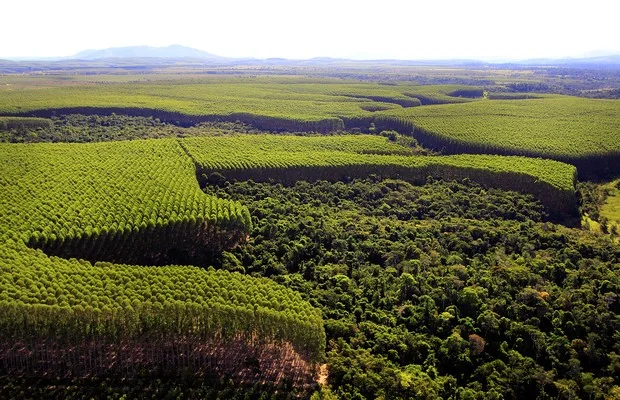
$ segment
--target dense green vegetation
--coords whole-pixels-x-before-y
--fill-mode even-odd
[[[302,79],[298,82],[288,79],[225,79],[219,80],[215,79],[205,80],[199,83],[178,81],[172,84],[168,82],[144,84],[121,84],[84,86],[80,85],[63,87],[37,88],[21,88],[17,90],[3,90],[0,102],[0,113],[21,113],[38,110],[84,107],[119,108],[146,108],[156,110],[162,110],[196,116],[208,115],[223,116],[240,113],[256,116],[275,117],[296,121],[316,121],[343,116],[371,115],[370,111],[364,111],[361,106],[370,106],[376,104],[373,100],[350,96],[356,94],[352,85],[343,85],[333,80],[334,84],[314,84],[312,80],[306,82]],[[369,89],[376,88],[386,97],[402,98],[403,94],[391,87],[360,84],[362,95]],[[386,107],[401,107],[396,104],[382,103]],[[348,93],[347,95],[332,94],[340,91]]]
[[[302,381],[312,375],[311,365],[302,364],[320,359],[324,345],[324,334],[320,315],[296,294],[269,281],[189,267],[170,266],[161,268],[103,263],[93,264],[75,258],[151,265],[185,263],[208,265],[224,249],[229,249],[246,239],[251,223],[248,209],[237,202],[224,200],[202,193],[195,178],[195,166],[175,139],[88,144],[0,144],[1,185],[3,189],[0,201],[0,329],[3,340],[0,352],[2,373],[56,373],[83,376],[93,372],[139,374],[154,372],[168,374],[194,368],[198,373],[219,360],[225,360],[222,374],[238,375],[246,366],[246,357],[256,357],[265,381],[278,380],[272,363],[289,365],[296,380]],[[288,352],[286,345],[268,350],[273,341],[291,344],[295,352]],[[151,355],[138,358],[138,349]],[[33,247],[64,258],[51,257]],[[253,351],[244,350],[251,342]],[[22,344],[32,350],[25,353]]]
[[[268,280],[248,277],[223,271],[205,271],[199,268],[170,266],[157,268],[119,265],[53,261],[48,263],[44,257],[23,252],[15,259],[3,258],[2,293],[0,297],[0,330],[5,341],[3,345],[4,368],[9,363],[6,345],[10,348],[14,345],[10,340],[25,340],[34,348],[39,340],[50,340],[58,344],[68,343],[79,344],[94,341],[97,346],[124,341],[157,344],[191,339],[191,345],[200,343],[220,346],[228,340],[243,338],[249,342],[257,334],[256,342],[274,340],[290,341],[305,357],[318,357],[323,346],[320,316],[294,293]],[[102,371],[111,367],[101,364],[97,370]],[[30,266],[24,265],[30,262],[36,263]]]
[[[545,218],[540,205],[527,195],[486,189],[471,183],[430,181],[425,186],[414,186],[402,181],[373,179],[348,183],[302,182],[288,188],[278,184],[240,182],[217,188],[207,187],[207,193],[241,201],[251,209],[254,226],[250,243],[231,252],[221,267],[269,277],[300,292],[309,302],[323,310],[328,340],[329,383],[334,393],[344,398],[554,398],[612,398],[620,383],[620,300],[617,295],[619,288],[620,248],[605,238],[543,222]]]
[[[515,154],[546,156],[548,158],[564,158],[595,157],[620,153],[620,141],[618,141],[618,131],[620,127],[620,108],[617,102],[612,100],[603,100],[595,101],[586,99],[566,97],[547,97],[538,99],[505,101],[500,100],[475,102],[393,111],[392,114],[410,119],[417,128],[424,130],[441,138],[447,148],[453,143],[457,145],[472,145],[490,152],[506,151]]]
[[[153,267],[136,267],[119,264],[92,264],[74,259],[139,264],[239,264],[225,251],[244,241],[252,225],[248,209],[239,203],[203,194],[197,185],[195,163],[231,164],[245,172],[267,165],[283,167],[287,175],[298,166],[357,166],[360,173],[406,171],[435,163],[442,166],[443,157],[410,156],[415,151],[378,136],[318,136],[314,137],[243,135],[239,136],[109,142],[85,144],[0,144],[3,194],[0,225],[7,253],[2,258],[4,269],[0,326],[5,337],[15,341],[24,340],[46,358],[61,358],[55,363],[44,362],[31,355],[25,356],[10,340],[4,354],[7,371],[26,366],[48,372],[59,368],[80,376],[95,354],[104,354],[103,346],[118,342],[137,351],[151,351],[146,343],[157,343],[156,353],[177,351],[169,341],[181,334],[187,339],[174,346],[190,346],[198,341],[210,343],[212,348],[237,348],[236,354],[189,354],[187,360],[162,356],[164,367],[150,358],[141,368],[168,370],[184,363],[203,365],[205,357],[235,360],[227,371],[234,372],[241,362],[236,357],[246,342],[278,340],[289,342],[305,360],[320,360],[324,343],[321,319],[314,311],[279,299],[278,289],[268,288],[270,300],[257,300],[252,293],[232,294],[253,283],[235,281],[231,284],[214,283],[204,271],[185,267],[165,267],[150,273]],[[457,168],[466,160],[493,175],[505,168],[530,172],[558,192],[572,193],[573,168],[556,162],[539,160],[510,162],[487,156],[462,156],[460,161],[453,157],[443,164]],[[50,355],[48,348],[51,337],[56,343],[78,344],[78,361],[64,360],[64,355]],[[418,179],[434,174],[441,175],[441,168],[418,170]],[[54,259],[26,247],[26,245],[72,260]],[[268,358],[300,363],[285,352]],[[388,169],[364,169],[364,165],[387,165]],[[130,355],[124,362],[132,372],[135,366]],[[298,372],[295,381],[302,382],[309,372]],[[126,288],[130,283],[140,289],[133,293]],[[103,371],[111,371],[105,362],[99,362]],[[480,178],[477,174],[466,170],[464,175]],[[205,287],[218,287],[207,295]],[[542,167],[549,164],[549,176]],[[310,365],[300,371],[311,371]],[[219,292],[231,293],[231,298]]]
[[[162,122],[158,118],[121,115],[113,114],[109,115],[88,115],[74,114],[54,116],[50,119],[46,119],[22,117],[6,117],[5,120],[13,120],[18,122],[7,125],[5,129],[0,128],[0,142],[21,143],[38,143],[42,142],[63,143],[79,143],[176,137],[226,135],[233,133],[264,133],[248,125],[237,122],[225,122],[221,121],[203,122],[191,127],[184,127]]]
[[[151,74],[0,77],[0,283],[0,398],[251,398],[518,399],[608,399],[620,395],[620,250],[613,228],[618,185],[577,182],[577,178],[619,175],[619,109],[614,101],[551,95],[556,83],[539,81],[531,71],[460,72],[438,68],[431,77],[399,74],[398,68],[372,72],[357,67],[342,72],[314,71],[308,76],[261,76],[265,71],[240,69],[237,76]],[[579,213],[601,233],[572,229],[580,219]],[[420,86],[426,80],[445,85]],[[491,153],[439,155],[435,153]]]
[[[20,143],[55,142],[93,142],[117,140],[129,140],[175,136],[184,130],[152,118],[138,117],[130,117],[112,114],[108,116],[65,115],[49,119],[31,118],[19,118],[20,123],[14,123],[3,130],[0,124],[0,137],[3,142]],[[36,124],[32,122],[45,121],[46,123]]]
[[[198,163],[205,166],[210,164],[217,165],[225,165],[236,160],[249,162],[248,167],[260,162],[271,163],[275,166],[279,163],[285,164],[289,154],[297,155],[315,153],[319,154],[317,163],[321,161],[321,154],[326,153],[354,154],[358,156],[365,154],[386,155],[410,155],[414,154],[412,149],[400,145],[384,137],[365,135],[347,135],[325,136],[320,135],[306,136],[257,135],[230,135],[226,137],[185,138],[178,142],[189,152],[191,157]]]
[[[615,169],[608,159],[617,158],[620,151],[617,136],[620,107],[612,100],[598,100],[552,95],[537,95],[533,98],[517,100],[486,100],[482,88],[452,85],[436,86],[423,86],[400,83],[388,85],[372,83],[344,83],[340,80],[293,77],[272,77],[208,78],[149,82],[63,85],[6,87],[1,89],[0,114],[52,116],[56,110],[66,113],[107,113],[114,112],[140,116],[155,116],[164,121],[187,126],[218,119],[243,122],[265,130],[332,132],[355,128],[367,130],[376,118],[394,117],[406,121],[394,125],[414,135],[423,145],[452,152],[479,152],[538,156],[576,162],[606,158],[603,167],[597,165],[595,169]],[[582,162],[579,166],[587,169],[588,163]],[[522,93],[507,93],[511,98]]]
[[[574,187],[575,171],[573,167],[553,161],[520,157],[502,157],[465,155],[442,157],[406,157],[408,151],[380,137],[355,136],[307,137],[250,135],[246,136],[187,138],[180,141],[181,145],[188,150],[193,159],[205,169],[219,170],[305,166],[335,166],[351,164],[362,165],[400,165],[412,168],[434,165],[446,165],[456,167],[485,169],[496,172],[515,172],[531,176],[560,190],[573,191]]]
[[[70,144],[37,144],[26,146],[0,144],[0,161],[4,173],[0,179],[4,188],[2,199],[3,213],[0,225],[10,228],[16,237],[33,246],[43,248],[50,252],[96,260],[132,262],[157,259],[157,253],[167,249],[161,246],[168,241],[179,250],[183,249],[190,261],[196,239],[215,249],[232,246],[244,237],[249,227],[248,210],[238,203],[225,202],[202,194],[196,182],[194,166],[176,140],[161,140],[74,145]],[[168,239],[170,235],[177,236],[173,242]],[[133,257],[138,252],[141,258]]]
[[[508,188],[535,194],[548,208],[553,217],[558,220],[576,214],[576,203],[574,194],[575,168],[569,165],[549,160],[527,158],[475,155],[464,155],[433,157],[423,156],[401,156],[397,146],[382,138],[359,136],[337,137],[286,137],[249,135],[251,136],[188,138],[179,141],[201,168],[199,172],[211,182],[223,179],[265,181],[274,180],[289,184],[299,180],[327,179],[333,181],[367,176],[372,173],[388,177],[398,177],[415,182],[423,182],[428,175],[448,179],[469,178],[490,187]],[[208,179],[215,173],[215,179]]]

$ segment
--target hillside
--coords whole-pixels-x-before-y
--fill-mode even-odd
[[[177,45],[171,45],[166,47],[134,46],[109,48],[97,50],[86,50],[76,54],[69,58],[83,60],[92,60],[112,58],[190,58],[216,60],[223,60],[224,58],[207,52],[188,47]]]

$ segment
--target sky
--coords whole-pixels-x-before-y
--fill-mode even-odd
[[[401,0],[286,0],[176,0],[172,1],[112,0],[3,0],[0,10],[0,58],[69,56],[84,50],[138,45],[163,46],[178,44],[229,57],[283,58],[304,59],[315,57],[338,57],[358,59],[457,59],[504,60],[574,57],[620,53],[620,30],[618,26],[620,2],[616,0],[561,1],[551,0]]]

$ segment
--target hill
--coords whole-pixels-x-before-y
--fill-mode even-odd
[[[86,50],[76,54],[70,58],[84,60],[91,60],[111,58],[187,58],[210,59],[224,59],[222,57],[196,49],[179,45],[172,45],[165,47],[137,46],[119,47],[96,50]]]

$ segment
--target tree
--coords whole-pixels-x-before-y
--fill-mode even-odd
[[[482,337],[476,334],[470,334],[469,337],[470,349],[473,355],[477,355],[481,354],[484,350],[486,342],[485,341]]]

